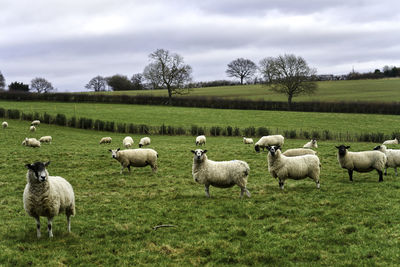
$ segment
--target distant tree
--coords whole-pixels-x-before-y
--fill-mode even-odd
[[[29,86],[28,84],[24,84],[21,82],[12,82],[12,83],[8,85],[9,91],[16,91],[29,92]]]
[[[90,80],[88,84],[85,85],[85,88],[89,90],[93,90],[96,92],[103,91],[107,90],[106,89],[107,82],[105,78],[99,75]]]
[[[133,88],[132,82],[129,80],[127,76],[117,74],[107,78],[106,79],[108,86],[110,86],[113,91],[119,91],[132,90]]]
[[[4,90],[5,88],[6,82],[5,84],[5,79],[2,73],[1,72],[0,70],[0,90]]]
[[[313,94],[317,89],[317,85],[313,80],[314,75],[316,74],[316,70],[309,67],[306,61],[301,57],[297,57],[292,54],[284,54],[286,55],[281,55],[275,58],[272,57],[266,58],[260,61],[260,70],[264,77],[266,84],[270,85],[271,90],[278,93],[285,94],[288,98],[289,109],[292,104],[292,98],[304,94]]]
[[[142,90],[144,89],[143,80],[144,79],[143,74],[139,73],[135,74],[132,75],[131,79],[133,90]]]
[[[240,80],[240,84],[243,84],[243,80],[251,78],[255,73],[257,69],[257,67],[255,63],[248,59],[241,58],[237,58],[239,59],[234,60],[227,65],[227,69],[226,72],[228,76],[228,77],[232,77],[239,78]]]
[[[38,93],[46,93],[50,92],[54,90],[54,88],[50,82],[43,78],[38,77],[31,80],[31,83],[30,87],[32,91],[36,91]]]
[[[177,94],[181,94],[188,93],[188,89],[186,86],[192,79],[191,75],[192,69],[190,65],[184,64],[183,57],[177,54],[172,54],[167,50],[159,49],[149,55],[151,62],[144,70],[143,75],[150,84],[154,86],[159,86],[168,90],[169,100],[171,103],[172,95]]]

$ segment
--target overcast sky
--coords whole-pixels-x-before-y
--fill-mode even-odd
[[[70,0],[66,1],[52,0],[0,0],[0,69],[8,84],[14,81],[29,83],[34,77],[44,77],[60,91],[83,91],[86,83],[96,75],[109,76],[115,74],[131,75],[141,72],[149,62],[148,55],[159,47],[181,55],[187,64],[192,65],[194,81],[202,81],[227,79],[225,72],[227,63],[239,57],[252,59],[257,65],[262,58],[288,53],[303,57],[311,67],[316,68],[319,74],[345,74],[354,69],[361,72],[370,71],[388,65],[400,66],[400,1],[396,0],[272,0],[158,0]]]

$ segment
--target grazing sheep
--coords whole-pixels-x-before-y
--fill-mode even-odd
[[[99,143],[100,144],[110,144],[112,142],[112,138],[110,137],[105,137],[101,138],[101,139]]]
[[[132,138],[133,137],[127,136],[123,139],[123,143],[122,141],[124,147],[127,148],[129,148],[133,145],[134,141]]]
[[[67,225],[68,232],[71,232],[70,216],[75,214],[75,198],[73,189],[70,183],[60,176],[49,176],[48,172],[46,168],[51,162],[36,162],[36,163],[24,165],[28,168],[27,176],[27,183],[23,195],[23,202],[25,211],[36,220],[37,230],[37,236],[39,239],[41,235],[40,228],[40,216],[47,217],[48,221],[48,231],[49,237],[53,237],[52,228],[52,221],[54,217],[61,213],[65,213],[67,217]]]
[[[254,147],[256,152],[260,152],[260,148],[264,149],[265,148],[268,146],[279,146],[281,147],[284,143],[284,137],[281,135],[267,135],[269,136],[264,136],[259,139],[255,145],[255,147]]]
[[[2,128],[4,129],[8,127],[8,122],[4,121],[3,123],[2,121]]]
[[[338,153],[337,158],[340,166],[343,168],[348,170],[349,177],[350,181],[353,181],[352,177],[353,175],[353,171],[362,172],[369,172],[376,169],[379,175],[379,182],[383,181],[382,171],[385,167],[387,160],[387,158],[385,154],[379,151],[373,151],[351,152],[347,150],[351,147],[349,146],[341,145],[335,147],[338,149]]]
[[[192,169],[192,173],[194,181],[200,184],[205,184],[205,192],[207,197],[210,197],[209,190],[210,185],[221,188],[226,188],[231,187],[235,185],[239,186],[241,190],[240,196],[242,197],[245,192],[248,197],[252,196],[246,187],[249,173],[250,169],[247,163],[243,161],[238,160],[226,161],[220,161],[220,162],[209,160],[206,155],[207,150],[198,149],[190,151],[194,154]]]
[[[35,126],[39,126],[40,125],[40,121],[39,120],[35,120],[31,122],[31,125]]]
[[[396,177],[397,175],[397,167],[399,167],[400,165],[400,150],[398,149],[387,149],[385,145],[375,146],[374,150],[377,150],[382,152],[386,155],[387,159],[386,165],[385,166],[385,170],[384,174],[387,175],[387,168],[390,167],[394,168]]]
[[[50,143],[50,145],[52,141],[52,137],[50,136],[42,136],[39,140],[40,143]]]
[[[35,138],[24,138],[26,139],[22,142],[22,146],[23,145],[30,147],[41,147],[41,143]]]
[[[200,146],[204,144],[205,146],[206,142],[206,137],[203,135],[199,135],[201,136],[197,136],[196,139],[195,144],[196,142],[196,146],[198,145]]]
[[[124,168],[128,168],[129,173],[130,171],[130,166],[137,167],[144,167],[150,165],[153,172],[157,172],[157,162],[158,154],[155,150],[151,149],[131,149],[121,150],[119,148],[115,150],[109,150],[112,154],[112,158],[113,158],[120,162],[121,166],[121,175]]]
[[[317,140],[315,139],[313,139],[307,143],[302,147],[304,148],[318,148]]]
[[[318,156],[309,154],[300,156],[290,157],[285,156],[280,150],[280,146],[266,146],[269,151],[267,158],[268,162],[268,169],[271,175],[275,178],[279,178],[279,185],[281,189],[284,189],[284,183],[286,179],[293,179],[297,180],[306,178],[308,177],[314,180],[318,189],[320,188],[320,183],[319,179],[320,173],[320,169],[321,165]]]
[[[249,138],[243,137],[243,143],[246,144],[253,144],[254,142],[252,138]]]
[[[383,145],[394,144],[399,144],[398,139],[396,138],[392,140],[387,140],[383,142]]]
[[[35,132],[36,131],[36,127],[34,126],[30,126],[29,131],[31,132]]]
[[[151,141],[149,137],[143,137],[142,139],[141,137],[139,144],[139,148],[140,148],[144,146],[150,145]]]
[[[305,148],[297,148],[293,149],[289,149],[282,153],[284,155],[288,157],[299,156],[310,154],[312,155],[316,155],[316,152],[313,150]]]

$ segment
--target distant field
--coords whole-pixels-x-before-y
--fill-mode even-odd
[[[400,79],[396,79],[362,80],[336,81],[330,81],[318,82],[318,90],[316,94],[309,96],[294,97],[294,101],[359,101],[386,102],[400,102]],[[243,98],[255,100],[288,101],[286,97],[272,92],[266,86],[260,85],[239,85],[237,86],[209,87],[203,88],[196,88],[192,90],[188,96],[211,96],[227,98]],[[167,96],[167,90],[145,90],[143,91],[128,91],[106,92],[101,92],[107,94],[117,94],[138,95],[150,94],[158,96]]]

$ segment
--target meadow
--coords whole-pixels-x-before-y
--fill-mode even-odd
[[[194,182],[191,175],[192,157],[190,150],[195,148],[193,136],[152,136],[151,147],[159,152],[158,172],[153,174],[149,167],[132,169],[132,173],[119,174],[119,163],[113,159],[107,149],[120,147],[124,134],[84,130],[41,124],[36,133],[28,133],[29,121],[8,120],[10,127],[0,131],[1,160],[0,193],[0,216],[2,220],[0,227],[0,266],[27,265],[39,266],[82,265],[118,266],[149,265],[165,266],[188,265],[270,265],[274,266],[293,265],[345,265],[349,266],[378,265],[392,266],[400,264],[400,201],[398,197],[400,182],[391,168],[383,183],[378,183],[378,174],[374,172],[354,175],[354,183],[348,180],[347,172],[338,166],[334,141],[319,141],[318,154],[322,162],[321,179],[321,189],[317,190],[312,180],[287,181],[284,190],[279,189],[278,182],[269,175],[266,164],[266,152],[257,154],[251,146],[243,145],[241,137],[208,137],[207,146],[209,159],[220,160],[240,159],[247,161],[251,167],[248,188],[252,194],[251,198],[239,198],[240,189],[236,187],[225,189],[210,188],[211,199],[206,199],[203,186]],[[54,239],[49,239],[43,226],[41,239],[37,240],[34,219],[25,214],[22,203],[22,195],[26,182],[26,163],[51,160],[48,173],[65,177],[74,187],[76,198],[77,214],[72,219],[72,234],[67,233],[65,216],[61,215],[53,220]],[[22,146],[21,142],[26,136],[39,138],[44,135],[53,135],[53,142],[36,149]],[[355,151],[373,149],[374,143],[351,143],[351,149]],[[308,140],[286,139],[284,149],[302,146]],[[101,136],[110,136],[114,139],[111,145],[98,145]],[[172,223],[175,227],[153,230],[153,226]],[[135,146],[141,136],[134,135]],[[42,225],[47,221],[42,217]],[[353,119],[353,124],[360,123]]]

